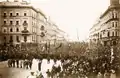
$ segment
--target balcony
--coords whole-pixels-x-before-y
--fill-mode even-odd
[[[28,26],[28,23],[23,23],[23,26]]]
[[[105,23],[107,23],[111,21],[118,21],[120,19],[118,18],[112,18],[108,19]]]
[[[24,30],[20,32],[22,32],[22,35],[30,35],[30,32],[28,30]]]
[[[45,36],[45,33],[43,32],[42,31],[40,36],[43,37]]]
[[[108,37],[102,37],[101,39],[104,41],[116,40],[120,39],[120,37],[118,36],[112,36]]]

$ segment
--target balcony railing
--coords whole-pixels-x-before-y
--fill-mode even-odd
[[[30,32],[28,30],[24,30],[20,32],[22,32],[22,35],[30,35]]]
[[[107,23],[114,20],[117,21],[120,19],[118,18],[112,18],[108,19],[105,23]]]
[[[28,23],[23,23],[23,26],[28,26]]]

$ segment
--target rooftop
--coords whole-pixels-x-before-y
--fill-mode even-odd
[[[41,15],[43,15],[46,19],[46,15],[39,9],[34,8],[31,4],[25,1],[19,2],[13,1],[15,2],[11,1],[1,1],[0,3],[0,7],[11,7],[15,8],[13,7],[26,8],[30,8],[34,10],[39,13],[41,13]]]

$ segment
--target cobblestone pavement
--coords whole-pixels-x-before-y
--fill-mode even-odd
[[[26,69],[28,70],[24,69],[18,68],[8,68],[7,65],[7,61],[3,62],[0,62],[0,78],[26,78],[29,74],[30,76],[30,70]]]

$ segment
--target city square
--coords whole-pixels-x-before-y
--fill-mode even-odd
[[[68,12],[66,11],[60,12],[61,16],[65,14],[67,12],[66,16],[68,15],[69,11],[70,11],[73,16],[71,16],[71,20],[67,21],[66,17],[61,20],[63,24],[66,24],[62,27],[66,29],[62,29],[59,23],[52,20],[50,16],[45,13],[40,9],[44,4],[45,7],[45,3],[37,8],[31,3],[36,3],[36,6],[40,2],[42,3],[42,1],[37,1],[33,2],[30,0],[1,0],[0,3],[0,78],[120,78],[120,19],[119,21],[120,15],[120,1],[118,0],[108,0],[109,4],[105,10],[94,23],[90,28],[86,26],[81,26],[81,30],[80,28],[75,28],[77,26],[73,26],[79,23],[77,22],[83,22],[78,19],[76,19],[80,16],[76,17],[77,13],[76,14],[72,14],[75,11],[79,13],[75,8],[73,11],[69,10],[70,9],[70,4],[66,5],[63,5],[64,9],[68,8]],[[55,13],[52,15],[56,16],[57,13],[48,7],[46,8],[50,11],[52,11]],[[84,18],[86,24],[87,22],[86,18],[90,19],[91,18],[87,17],[90,13],[87,13],[89,14],[82,18]],[[72,1],[71,2],[71,3],[77,6],[80,3]],[[82,15],[83,11],[83,10],[77,15]],[[71,39],[70,35],[71,35],[74,34],[73,38]],[[76,29],[74,33],[72,28],[72,27]],[[84,40],[80,40],[80,39],[85,36]],[[85,7],[78,7],[79,8],[83,8],[85,11]],[[58,4],[54,5],[52,5],[57,7],[58,9],[57,5]],[[86,33],[90,35],[87,37]],[[84,5],[88,3],[86,1]],[[59,5],[62,9],[62,5]],[[87,30],[87,29],[89,29],[89,34]],[[63,21],[67,22],[68,23],[64,23]],[[68,1],[66,0],[66,2],[62,4],[64,4]],[[46,4],[48,3],[45,0]],[[55,18],[59,18],[61,17],[57,17]],[[68,33],[67,31],[69,31],[69,35]],[[71,27],[69,26],[74,25]],[[72,20],[72,22],[69,21]],[[55,0],[53,3],[54,4]]]

